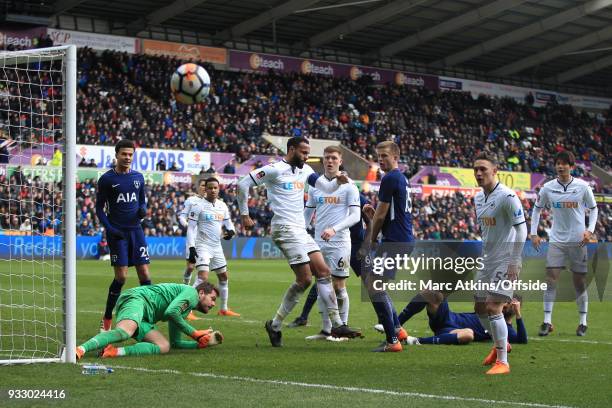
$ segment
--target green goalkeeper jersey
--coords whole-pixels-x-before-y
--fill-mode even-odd
[[[175,323],[181,331],[187,335],[191,335],[195,330],[192,326],[187,323],[184,318],[188,315],[188,313],[198,305],[199,301],[199,297],[196,289],[188,285],[171,283],[158,284],[135,287],[125,291],[120,297],[137,297],[144,300],[144,309],[143,320],[153,324],[159,321],[166,321],[170,320]]]

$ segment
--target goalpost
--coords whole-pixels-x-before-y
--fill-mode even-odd
[[[19,51],[0,51],[0,364],[48,362],[75,362],[76,334],[76,96],[77,51],[75,45]]]

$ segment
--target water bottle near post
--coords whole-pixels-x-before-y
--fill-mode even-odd
[[[83,365],[82,368],[82,374],[86,375],[90,375],[109,374],[114,372],[115,371],[111,368],[103,365],[94,364],[91,364],[87,365]]]

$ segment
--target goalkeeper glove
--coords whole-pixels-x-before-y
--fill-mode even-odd
[[[141,206],[138,210],[138,217],[142,219],[146,217],[147,212],[146,208],[142,207]]]
[[[226,230],[223,237],[224,240],[229,240],[235,235],[235,231],[233,230]]]
[[[215,331],[206,335],[201,337],[198,341],[198,348],[200,349],[220,344],[223,342],[224,338],[221,332],[219,331]]]
[[[190,262],[192,259],[194,264],[195,263],[198,256],[198,255],[196,251],[195,247],[189,247],[189,256]]]

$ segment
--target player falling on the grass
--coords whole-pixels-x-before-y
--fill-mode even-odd
[[[171,348],[182,349],[204,348],[221,343],[224,339],[220,332],[211,330],[196,330],[185,321],[184,317],[194,308],[205,314],[215,305],[218,289],[208,282],[204,282],[196,288],[182,284],[167,283],[137,287],[127,290],[119,297],[116,309],[117,323],[114,329],[98,334],[76,348],[77,359],[81,359],[86,352],[103,349],[102,358],[108,358],[132,355],[137,356],[160,354],[166,354]],[[169,342],[154,324],[160,321],[169,321]],[[111,344],[128,340],[133,337],[138,343],[129,346],[117,348]],[[181,340],[182,332],[196,341]]]
[[[111,257],[111,264],[114,270],[114,279],[109,288],[105,311],[100,326],[101,331],[109,330],[112,324],[112,313],[127,277],[128,267],[135,266],[139,280],[140,285],[151,285],[148,265],[150,261],[147,245],[140,220],[146,216],[146,204],[143,175],[139,172],[130,169],[135,151],[135,144],[132,140],[123,139],[116,144],[115,149],[116,166],[105,173],[98,179],[98,189],[96,199],[96,214],[105,229]]]
[[[566,267],[566,257],[569,258],[570,269],[573,273],[573,281],[576,293],[576,302],[579,314],[579,324],[576,330],[577,336],[584,336],[587,328],[588,294],[586,289],[587,263],[587,249],[586,244],[593,239],[598,215],[598,208],[591,188],[585,181],[572,177],[571,173],[575,164],[575,158],[571,152],[564,151],[557,154],[555,158],[555,167],[557,174],[557,178],[544,184],[540,191],[532,213],[531,230],[531,239],[534,247],[539,250],[541,239],[537,234],[538,225],[542,208],[549,208],[552,213],[552,228],[550,232],[549,242],[546,264],[547,288],[544,294],[544,321],[540,327],[539,336],[545,336],[553,331],[552,318],[552,313],[556,295],[556,289],[561,270]],[[585,228],[585,208],[591,209],[588,219],[588,227]]]
[[[490,341],[491,337],[489,332],[483,327],[478,316],[474,313],[456,313],[451,311],[447,301],[441,292],[429,291],[421,293],[413,298],[406,309],[410,309],[411,304],[420,307],[424,302],[426,308],[430,327],[435,336],[427,337],[416,337],[408,336],[406,343],[410,345],[428,344],[441,345],[467,344],[473,341],[478,342]],[[521,312],[521,296],[515,295],[511,302],[504,304],[502,312],[508,329],[508,339],[510,343],[526,344],[528,340],[526,331]],[[512,328],[512,317],[516,318],[517,329]],[[404,317],[406,317],[406,321],[419,312]]]
[[[295,274],[296,279],[287,290],[273,319],[266,322],[265,327],[272,345],[279,348],[282,344],[282,322],[295,306],[315,274],[318,292],[324,301],[333,327],[331,331],[333,337],[358,337],[360,333],[343,324],[339,314],[336,296],[331,283],[330,270],[325,263],[318,246],[306,231],[302,214],[304,210],[304,188],[306,183],[327,194],[335,191],[340,185],[348,182],[348,178],[343,174],[330,181],[317,174],[305,163],[310,153],[310,146],[308,140],[302,137],[291,137],[287,143],[287,152],[284,159],[255,170],[241,180],[238,185],[238,201],[243,227],[248,229],[254,227],[254,221],[249,217],[248,197],[250,187],[266,185],[268,198],[274,214],[271,224],[272,228],[272,239],[285,256]]]
[[[219,181],[212,176],[204,181],[205,191],[205,196],[201,203],[201,207],[197,219],[197,233],[195,241],[195,247],[197,278],[193,286],[196,287],[201,283],[208,280],[209,270],[217,274],[219,291],[220,309],[218,315],[237,317],[241,315],[228,309],[229,286],[227,265],[220,239],[229,240],[235,235],[235,229],[230,217],[229,209],[223,201],[218,199],[219,195]]]
[[[360,278],[362,265],[358,255],[359,250],[361,247],[365,238],[364,217],[362,210],[365,205],[371,203],[363,193],[359,193],[360,207],[360,220],[349,228],[351,245],[350,265],[356,275]],[[292,322],[287,325],[287,327],[292,328],[302,326],[306,326],[308,321],[308,316],[318,298],[318,294],[316,289],[316,285],[313,285],[308,293],[307,298],[303,306],[301,314]]]
[[[184,272],[183,281],[184,285],[190,283],[192,273],[195,267],[196,261],[195,239],[197,232],[197,221],[205,195],[205,179],[200,179],[198,183],[198,193],[189,197],[184,203],[184,207],[179,216],[179,222],[186,230],[186,246],[185,250],[186,256],[186,267]]]
[[[331,270],[332,282],[338,303],[340,318],[344,324],[348,325],[349,305],[349,297],[346,287],[346,280],[349,276],[349,261],[351,250],[350,234],[348,228],[360,221],[361,208],[358,189],[353,183],[342,184],[334,193],[323,193],[314,187],[309,189],[307,202],[304,214],[306,226],[310,226],[314,214],[316,213],[315,230],[315,241],[320,248],[324,259],[327,265]],[[340,175],[340,167],[342,163],[342,150],[336,146],[329,146],[324,149],[324,175],[329,181]],[[325,302],[319,297],[317,301],[322,318],[322,328],[319,333],[305,338],[309,340],[318,340],[331,339],[331,321],[328,316]]]
[[[364,241],[364,246],[359,252],[363,256],[370,252],[370,248],[376,248],[372,253],[372,257],[383,256],[394,259],[396,255],[411,254],[414,244],[414,238],[412,228],[412,205],[409,182],[399,168],[400,149],[398,145],[391,141],[386,141],[378,144],[376,148],[380,169],[385,172],[380,184],[378,195],[378,204],[375,210],[372,206],[366,205],[363,210],[366,215],[366,220],[371,220],[368,224]],[[369,270],[361,276],[367,290],[378,318],[379,324],[382,324],[385,333],[386,339],[381,345],[372,351],[379,352],[398,352],[402,351],[401,341],[405,340],[409,335],[400,325],[397,314],[391,299],[385,290],[377,290],[373,282],[381,277]],[[395,279],[395,268],[386,270],[383,274],[382,279]],[[378,236],[380,232],[382,239],[382,244],[378,248]]]
[[[511,300],[513,295],[512,289],[501,285],[504,280],[512,281],[517,279],[520,269],[522,252],[527,233],[524,211],[521,203],[515,192],[498,181],[496,159],[488,153],[481,153],[476,158],[474,164],[474,173],[478,186],[483,189],[474,196],[477,219],[482,234],[484,267],[476,272],[475,282],[492,286],[475,292],[475,311],[483,327],[490,333],[495,346],[484,360],[483,365],[494,365],[486,374],[506,374],[511,372],[507,357],[508,339],[508,329],[502,312],[504,304]]]

